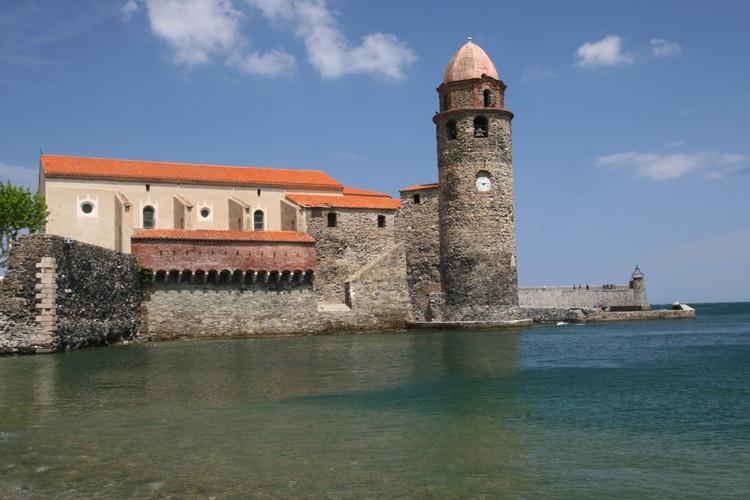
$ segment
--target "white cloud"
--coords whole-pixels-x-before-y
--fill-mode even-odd
[[[655,180],[663,180],[676,179],[690,172],[702,171],[704,177],[710,179],[720,179],[730,174],[745,171],[750,163],[750,156],[739,154],[725,154],[705,151],[689,154],[680,153],[665,155],[654,153],[642,153],[631,151],[599,157],[596,161],[600,165],[632,168],[640,176]]]
[[[695,111],[695,108],[693,107],[688,107],[690,108],[686,108],[680,111],[680,115],[682,115],[684,116],[689,114]]]
[[[139,4],[134,0],[128,0],[127,3],[122,6],[120,10],[120,17],[124,22],[128,22],[132,17],[136,13],[140,10]]]
[[[335,157],[341,159],[348,160],[352,160],[359,159],[359,156],[353,153],[348,152],[344,151],[337,151],[332,155]]]
[[[416,58],[411,48],[392,34],[374,33],[363,36],[361,44],[355,46],[347,40],[334,14],[323,0],[225,0],[130,0],[121,8],[121,15],[125,21],[144,6],[153,32],[166,41],[174,53],[174,61],[179,64],[194,66],[211,62],[215,58],[223,58],[228,65],[250,74],[275,76],[290,72],[296,65],[296,58],[282,49],[274,49],[267,51],[249,50],[250,42],[243,29],[253,16],[247,16],[239,9],[244,6],[258,9],[264,19],[273,23],[276,28],[285,29],[303,40],[309,61],[324,78],[336,78],[351,74],[368,74],[394,79],[404,79],[406,69]]]
[[[9,180],[12,184],[28,187],[35,191],[38,186],[38,169],[34,168],[21,167],[0,162],[0,182],[4,183]]]
[[[276,76],[293,71],[296,66],[296,59],[291,55],[281,50],[274,49],[265,53],[254,52],[247,54],[235,54],[226,61],[229,66],[236,67],[249,74],[254,74],[266,76]]]
[[[682,140],[672,141],[674,142],[665,143],[662,147],[669,148],[674,148],[683,147],[687,145],[686,141]]]
[[[392,34],[376,33],[365,35],[360,45],[354,46],[346,39],[336,19],[323,0],[246,0],[246,3],[260,10],[264,17],[275,23],[290,27],[297,36],[301,37],[304,41],[309,60],[324,78],[336,78],[350,74],[370,74],[395,79],[402,79],[406,68],[417,59],[410,47]]]
[[[527,82],[550,79],[557,76],[555,72],[549,70],[535,69],[525,69],[523,75],[520,81]]]
[[[652,47],[651,50],[651,55],[656,58],[672,57],[682,53],[682,47],[678,43],[669,41],[659,38],[653,38],[650,42]]]
[[[190,66],[208,63],[212,54],[230,51],[243,43],[239,28],[242,14],[234,8],[231,0],[145,0],[152,31],[166,41],[174,51],[175,62]]]
[[[610,35],[596,42],[587,42],[577,49],[576,54],[579,59],[577,65],[585,67],[616,66],[634,62],[634,55],[623,51],[622,45],[623,39],[615,35]]]

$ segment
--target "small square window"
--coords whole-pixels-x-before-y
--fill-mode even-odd
[[[421,203],[421,199],[420,194],[414,194],[413,196],[413,200],[414,204],[419,204]]]
[[[333,228],[337,226],[337,213],[333,212],[329,212],[327,216],[327,225],[329,228]]]
[[[386,216],[384,215],[378,215],[377,222],[379,228],[383,228],[386,227]]]

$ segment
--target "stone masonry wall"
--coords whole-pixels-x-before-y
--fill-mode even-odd
[[[142,310],[144,338],[165,339],[208,337],[246,337],[272,335],[304,335],[372,331],[390,331],[403,328],[411,316],[405,272],[405,254],[402,246],[394,246],[344,284],[350,306],[342,304],[332,307],[318,306],[312,285],[308,282],[248,283],[164,283],[158,281],[145,286]]]
[[[438,188],[428,188],[401,192],[402,198],[401,208],[396,216],[397,228],[396,239],[405,246],[407,279],[415,321],[419,322],[433,320],[429,313],[429,298],[431,293],[441,292],[440,269],[438,207]],[[415,195],[419,197],[419,203],[415,203]]]
[[[125,338],[132,338],[138,334],[140,322],[140,286],[134,257],[94,246],[76,242],[66,242],[62,237],[40,234],[24,235],[14,246],[6,275],[0,284],[0,354],[42,352],[102,345]]]
[[[442,287],[445,293],[447,320],[489,320],[499,306],[512,306],[518,304],[514,211],[513,179],[511,149],[511,114],[503,110],[487,108],[446,112],[436,115],[440,193],[439,219],[441,228],[440,243]],[[488,136],[474,137],[474,120],[478,115],[488,121]],[[491,188],[486,192],[478,192],[476,180],[479,173],[490,178]],[[449,121],[455,122],[457,137],[451,140],[447,125]]]
[[[317,260],[315,291],[318,300],[322,302],[343,303],[345,298],[344,282],[350,277],[375,260],[395,244],[395,210],[368,210],[333,208],[322,209],[304,209],[304,221],[307,233],[316,240]],[[336,213],[336,227],[328,227],[328,213]],[[378,215],[385,215],[385,227],[378,227]]]
[[[633,289],[626,285],[611,285],[611,289],[600,286],[591,286],[588,291],[584,288],[574,290],[573,286],[567,287],[537,287],[519,288],[519,305],[526,307],[545,308],[591,308],[600,302],[605,307],[611,306],[642,305],[636,299]]]

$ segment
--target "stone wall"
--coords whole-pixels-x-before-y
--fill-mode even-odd
[[[434,318],[430,315],[429,300],[430,294],[440,292],[441,288],[440,271],[438,208],[438,200],[439,188],[435,185],[419,189],[409,189],[401,192],[402,205],[396,217],[397,226],[396,235],[397,240],[404,245],[406,253],[407,282],[410,290],[411,301],[415,321],[430,321]]]
[[[389,249],[373,262],[344,283],[347,304],[327,304],[318,306],[312,283],[283,280],[250,284],[246,282],[219,284],[215,283],[163,282],[158,281],[145,286],[142,310],[142,329],[144,338],[163,339],[210,337],[244,337],[274,335],[304,335],[372,331],[391,331],[403,328],[411,316],[405,272],[405,253],[401,245]]]
[[[519,288],[519,305],[526,307],[543,308],[591,308],[600,303],[606,308],[608,306],[645,305],[637,298],[633,288],[627,285],[599,285],[591,286],[586,291],[585,286],[581,288],[571,286],[567,287],[529,287]]]
[[[395,244],[395,210],[372,210],[333,208],[305,208],[303,212],[304,224],[307,233],[316,240],[317,260],[315,291],[318,300],[322,302],[343,303],[345,299],[344,282],[363,268],[373,262]],[[336,227],[328,227],[330,213],[336,213]],[[381,215],[385,217],[385,227],[378,227],[378,219]]]
[[[445,293],[446,319],[459,320],[489,319],[499,306],[518,305],[512,160],[511,153],[511,112],[488,107],[487,109],[453,110],[436,115],[440,193],[439,209],[441,270],[442,286]],[[487,137],[475,136],[474,120],[477,116],[487,120]],[[476,181],[479,176],[490,178],[491,188],[483,193],[478,190]],[[451,139],[449,123],[456,127],[457,136]]]
[[[66,242],[63,238],[50,235],[35,234],[23,236],[14,246],[6,275],[0,284],[0,354],[16,353],[47,352],[70,348],[77,348],[102,345],[125,338],[133,338],[138,334],[140,322],[140,286],[134,257],[98,247],[76,242]]]

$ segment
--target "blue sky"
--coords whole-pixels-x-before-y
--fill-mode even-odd
[[[4,0],[0,6],[0,179],[35,186],[39,150],[54,154],[324,170],[344,184],[396,194],[401,187],[437,181],[434,124],[438,87],[447,62],[469,36],[489,54],[507,86],[506,104],[516,115],[513,126],[519,280],[522,286],[625,283],[636,263],[645,271],[651,302],[750,301],[750,29],[750,1],[516,1],[496,2],[305,0]]]

